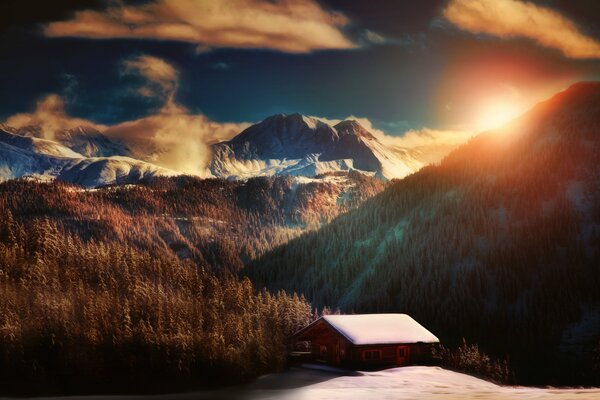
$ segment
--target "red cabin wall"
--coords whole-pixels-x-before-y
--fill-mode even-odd
[[[325,323],[319,323],[303,334],[295,338],[298,341],[310,341],[312,361],[356,369],[372,369],[422,363],[426,364],[430,362],[432,344],[423,343],[372,345],[354,345],[338,332]],[[365,352],[377,353],[379,357],[365,357]],[[398,347],[404,348],[405,357],[399,357]]]

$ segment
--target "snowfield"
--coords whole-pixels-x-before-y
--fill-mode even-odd
[[[322,381],[294,389],[282,390],[263,390],[259,390],[261,379],[283,382],[303,377],[295,371],[260,378],[252,385],[258,389],[254,392],[249,391],[247,399],[326,400],[333,399],[356,400],[453,399],[469,399],[494,400],[515,399],[600,399],[600,388],[590,389],[556,389],[500,386],[484,380],[438,367],[415,366],[398,368],[372,372],[358,372],[354,375],[340,376],[333,375],[328,380],[324,375]]]
[[[414,366],[371,372],[350,372],[344,375],[341,371],[322,369],[294,368],[286,372],[262,376],[249,385],[233,389],[164,395],[138,396],[91,396],[69,397],[68,400],[167,399],[179,400],[206,399],[223,400],[227,399],[254,400],[327,400],[331,399],[356,400],[394,400],[445,399],[515,400],[542,399],[567,400],[571,399],[584,400],[600,399],[600,388],[586,389],[561,389],[500,386],[471,376],[435,367]]]

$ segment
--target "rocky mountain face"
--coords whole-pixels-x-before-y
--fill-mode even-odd
[[[372,134],[354,120],[346,120],[332,125],[317,118],[296,114],[289,115],[279,114],[270,117],[248,128],[229,141],[213,145],[213,157],[209,167],[211,173],[217,177],[240,179],[255,176],[290,175],[313,176],[328,172],[349,171],[354,170],[385,179],[399,178],[415,171],[422,166],[421,162],[408,154],[397,152],[385,146]]]
[[[403,177],[421,168],[424,164],[422,151],[386,146],[355,120],[346,120],[333,125],[316,118],[293,114],[289,115],[275,115],[245,130],[229,141],[213,145],[209,170],[213,177],[241,180],[259,176],[293,176],[314,177],[322,174],[355,171],[385,180]],[[135,181],[146,177],[172,175],[177,173],[151,164],[154,154],[162,150],[151,145],[131,148],[119,141],[113,140],[94,128],[85,126],[42,133],[40,126],[27,126],[16,129],[5,125],[0,125],[3,158],[1,179],[8,179],[31,175],[62,179],[88,186]]]
[[[15,130],[2,126],[0,130],[0,181],[24,177],[35,177],[41,179],[58,179],[88,187],[94,187],[111,184],[133,183],[159,176],[174,176],[176,172],[155,165],[118,154],[126,152],[125,148],[111,141],[100,133],[80,128],[73,130],[57,132],[57,136],[62,140],[50,140],[36,137],[33,130]],[[19,132],[27,134],[22,136]]]
[[[112,140],[95,128],[88,126],[81,126],[69,129],[60,129],[55,132],[43,132],[39,126],[26,126],[19,128],[14,128],[0,123],[0,129],[11,134],[28,137],[42,139],[50,139],[86,157],[132,156],[132,152],[123,144]]]

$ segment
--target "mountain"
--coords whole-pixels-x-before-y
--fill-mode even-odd
[[[89,127],[82,126],[71,129],[58,130],[55,134],[54,139],[60,143],[87,157],[99,157],[122,156],[132,156],[131,151],[123,144],[113,141],[96,129]]]
[[[132,151],[123,144],[110,139],[98,130],[89,126],[80,126],[69,129],[60,129],[54,132],[43,132],[40,126],[33,125],[16,128],[8,126],[4,124],[0,124],[0,129],[6,132],[22,136],[42,139],[46,139],[50,138],[54,141],[86,157],[132,156]]]
[[[423,165],[420,161],[405,154],[394,152],[385,146],[372,134],[354,120],[346,120],[333,125],[316,118],[295,114],[288,115],[280,114],[270,117],[246,129],[231,140],[213,145],[213,157],[209,167],[210,172],[217,177],[242,179],[253,176],[291,175],[304,176],[313,176],[327,172],[355,170],[386,179],[402,177],[415,171]]]
[[[32,176],[48,179],[58,179],[88,187],[95,187],[109,184],[132,183],[160,176],[172,176],[178,174],[173,171],[131,158],[122,156],[102,157],[87,157],[73,150],[77,148],[88,154],[103,154],[113,144],[102,139],[102,135],[80,129],[69,131],[63,131],[59,134],[67,142],[73,144],[73,149],[55,141],[40,138],[33,136],[24,136],[11,132],[11,129],[3,126],[0,130],[0,181],[28,176]]]
[[[268,118],[246,129],[229,141],[213,144],[208,171],[213,177],[243,180],[259,176],[294,176],[313,177],[327,173],[356,171],[385,180],[403,177],[438,159],[455,145],[445,144],[404,147],[382,142],[355,120],[346,120],[333,124],[318,118],[294,114],[289,115],[279,114]],[[134,160],[154,164],[170,149],[158,145],[154,139],[128,139],[114,140],[109,129],[104,132],[89,126],[81,126],[48,132],[40,125],[27,125],[16,128],[0,123],[0,130],[5,134],[36,140],[37,146],[48,145],[61,146],[56,154],[43,149],[32,151],[37,154],[74,158],[97,158],[103,166],[96,165],[96,169],[118,169],[122,172],[108,173],[107,176],[122,175],[124,170],[133,170],[125,181],[135,181],[137,175],[165,174],[158,169],[148,172],[152,166],[144,164],[135,164]],[[31,174],[57,176],[58,161],[45,159],[27,153],[16,155],[11,150],[11,164],[4,166],[3,179]],[[109,180],[102,178],[77,177],[72,173],[65,176],[72,182],[83,182],[90,185]],[[123,157],[111,161],[99,159],[116,156]],[[87,169],[87,161],[80,166]],[[46,173],[47,168],[54,171]],[[119,182],[117,178],[110,182]]]
[[[92,238],[99,241],[116,241],[152,254],[168,255],[175,258],[191,259],[219,271],[228,270],[237,271],[248,261],[270,249],[330,221],[340,214],[354,208],[383,189],[385,183],[378,179],[355,172],[347,174],[330,174],[316,178],[282,176],[251,178],[245,181],[231,181],[223,179],[202,179],[191,176],[157,177],[134,184],[102,187],[90,192],[61,181],[44,182],[25,180],[12,180],[0,184],[0,204],[11,204],[10,210],[14,217],[25,225],[38,218],[45,218],[60,225],[70,234],[83,238]],[[64,174],[73,173],[78,180],[87,170],[67,170]],[[95,163],[86,168],[96,168]]]
[[[600,336],[600,105],[600,82],[577,84],[547,100],[503,128],[481,134],[446,157],[439,165],[429,166],[402,180],[393,183],[383,192],[319,230],[291,241],[247,265],[245,272],[258,287],[302,293],[314,304],[350,312],[405,312],[429,326],[444,343],[458,343],[463,337],[482,346],[486,352],[509,359],[519,381],[528,383],[551,382],[593,382],[593,355]]]

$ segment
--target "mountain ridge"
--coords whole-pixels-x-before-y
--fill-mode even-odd
[[[370,132],[355,120],[343,120],[334,125],[321,119],[295,113],[290,115],[282,114],[273,115],[246,129],[232,139],[212,145],[213,157],[208,169],[214,176],[226,178],[242,178],[253,176],[286,175],[284,174],[313,176],[320,173],[355,170],[385,179],[402,177],[420,168],[424,164],[408,155],[398,153],[383,144]]]
[[[111,184],[134,183],[144,179],[151,179],[158,176],[173,176],[179,173],[149,163],[124,156],[113,155],[108,157],[94,156],[87,157],[58,142],[33,136],[25,136],[13,133],[3,125],[0,130],[0,181],[25,177],[34,177],[42,179],[58,179],[88,187],[95,187]],[[84,145],[84,149],[90,149],[89,145]]]

